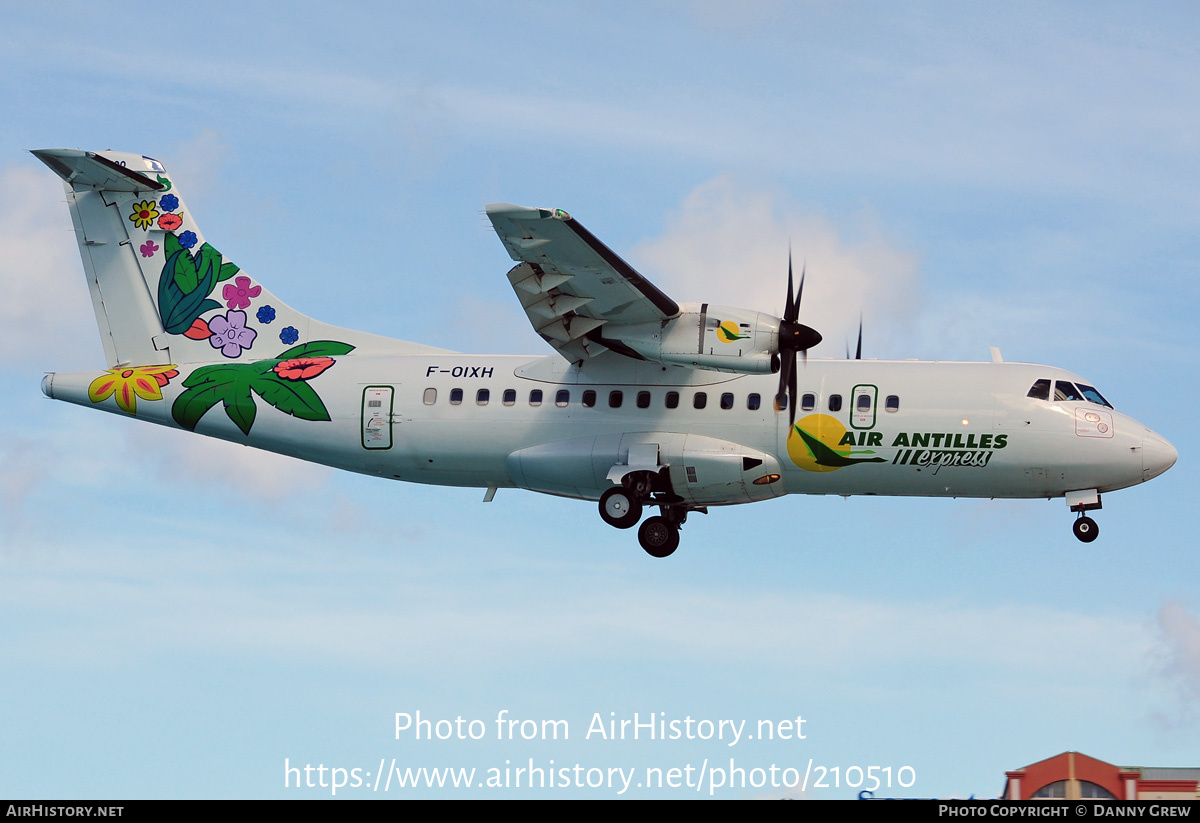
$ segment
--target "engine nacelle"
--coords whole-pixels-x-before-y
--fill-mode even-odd
[[[668,365],[695,367],[724,372],[765,374],[779,371],[779,362],[777,356],[780,319],[765,313],[708,304],[685,304],[680,306],[682,314],[664,323],[648,323],[624,326],[604,326],[602,337],[619,341],[647,360]]]

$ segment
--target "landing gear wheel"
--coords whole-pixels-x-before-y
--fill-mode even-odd
[[[643,508],[641,502],[626,489],[622,487],[613,487],[604,492],[599,503],[599,509],[602,519],[611,526],[622,529],[627,529],[637,524],[641,517]]]
[[[1077,518],[1073,526],[1073,532],[1077,539],[1088,544],[1098,537],[1099,531],[1098,526],[1092,518],[1085,516]]]
[[[639,529],[638,538],[643,549],[653,557],[662,558],[669,556],[675,551],[679,544],[679,534],[678,529],[662,516],[652,516],[644,521]]]

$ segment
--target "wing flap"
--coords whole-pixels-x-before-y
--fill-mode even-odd
[[[516,206],[511,204],[491,204],[486,209],[489,220],[513,260],[519,263],[507,275],[534,328],[568,360],[575,361],[592,357],[609,350],[591,334],[606,324],[623,325],[667,320],[679,315],[679,306],[564,211]]]

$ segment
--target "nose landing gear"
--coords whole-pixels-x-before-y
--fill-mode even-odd
[[[1073,532],[1076,538],[1082,542],[1089,543],[1097,539],[1099,532],[1098,526],[1094,520],[1084,513],[1102,508],[1101,495],[1094,489],[1066,492],[1065,498],[1070,510],[1077,513],[1078,517],[1073,525]]]
[[[1092,542],[1098,537],[1099,531],[1098,526],[1092,518],[1082,514],[1076,520],[1073,525],[1073,532],[1076,538],[1083,542],[1088,543]]]

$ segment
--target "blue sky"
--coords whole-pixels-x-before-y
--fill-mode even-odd
[[[1066,4],[706,3],[558,4],[270,4],[6,6],[0,20],[0,394],[0,760],[0,794],[59,797],[254,797],[328,795],[283,787],[284,761],[376,771],[381,758],[412,766],[480,768],[520,763],[665,768],[735,757],[739,766],[912,766],[918,782],[892,796],[996,796],[1007,771],[1072,748],[1123,765],[1200,765],[1200,562],[1195,551],[1196,268],[1200,260],[1200,74],[1193,54],[1200,14],[1193,4]],[[43,399],[37,385],[44,371],[101,368],[102,356],[59,183],[26,150],[55,146],[142,152],[166,162],[210,240],[289,303],[330,322],[464,351],[543,354],[503,275],[511,264],[481,211],[495,201],[565,208],[675,298],[781,310],[788,240],[809,265],[803,317],[827,337],[818,356],[839,356],[864,312],[866,357],[984,360],[994,345],[1009,359],[1055,364],[1086,376],[1119,407],[1174,442],[1180,463],[1155,482],[1106,497],[1096,544],[1076,543],[1063,502],[794,498],[692,518],[676,556],[656,562],[597,518],[593,505],[509,491],[483,506],[478,491],[415,487],[352,476]],[[805,716],[805,741],[584,741],[595,712],[749,721]],[[395,712],[492,722],[502,708],[517,718],[569,720],[567,742],[395,740]],[[535,796],[613,796],[609,789],[555,789]],[[719,792],[729,798],[792,794],[767,788]],[[808,790],[807,797],[853,797],[845,787]]]

